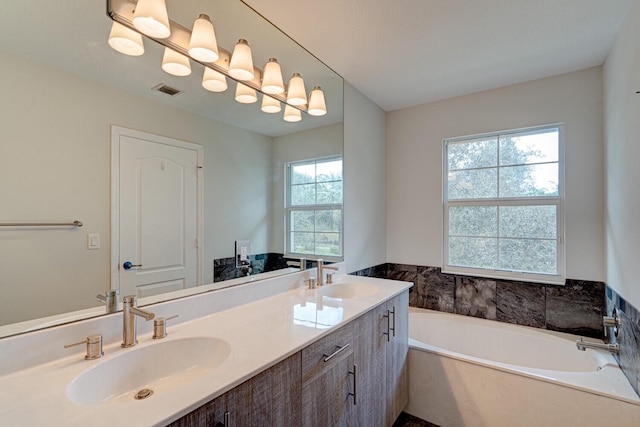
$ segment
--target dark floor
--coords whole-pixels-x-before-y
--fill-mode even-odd
[[[413,416],[404,412],[402,412],[393,425],[393,427],[440,427],[428,422],[421,419]]]

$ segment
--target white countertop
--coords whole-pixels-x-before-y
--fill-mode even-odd
[[[169,322],[168,327],[169,336],[162,341],[175,340],[190,337],[211,336],[227,341],[232,349],[229,357],[220,365],[194,381],[166,392],[160,392],[145,400],[91,406],[76,404],[67,398],[67,388],[74,378],[93,367],[125,353],[159,343],[151,338],[148,325],[140,329],[145,322],[139,322],[138,345],[131,349],[123,349],[115,339],[105,339],[104,357],[93,361],[84,361],[84,346],[77,347],[72,356],[52,360],[0,376],[0,425],[65,426],[164,425],[179,418],[298,351],[335,329],[412,286],[412,283],[342,275],[336,278],[336,282],[363,282],[375,285],[379,290],[373,295],[343,300],[319,295],[318,291],[306,289],[301,285],[277,294],[216,312],[190,320],[188,314],[179,312],[184,323]],[[16,349],[33,351],[32,345],[48,346],[45,332],[40,337],[29,340],[28,334],[18,346],[14,341],[11,351],[4,349],[0,340],[0,357],[15,356]],[[65,336],[63,327],[59,327],[51,345],[59,346],[61,340],[69,342],[78,341],[78,336]],[[172,309],[185,309],[185,299],[163,304],[161,315],[169,315]],[[252,287],[265,287],[265,281],[241,286],[236,292],[252,292]],[[197,299],[221,297],[226,294],[220,291],[190,298]],[[112,318],[103,327],[122,324]],[[288,279],[290,289],[292,277],[286,279],[271,279],[273,284]],[[301,280],[305,276],[301,275],[294,280]]]

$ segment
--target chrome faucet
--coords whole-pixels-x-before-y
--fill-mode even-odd
[[[608,351],[614,354],[619,354],[619,344],[603,344],[583,341],[582,337],[580,340],[576,340],[576,346],[578,350],[583,351],[587,348],[596,349],[600,349]]]
[[[137,344],[136,316],[142,317],[147,321],[151,320],[155,317],[154,313],[136,307],[136,296],[133,295],[123,297],[123,341],[121,345],[124,348],[133,346]]]
[[[306,270],[306,258],[303,257],[298,260],[300,261],[291,261],[291,260],[286,262],[287,266],[292,267],[299,267],[300,271],[302,271]]]
[[[338,271],[338,267],[334,266],[325,265],[323,259],[318,259],[317,262],[317,286],[319,287],[324,285],[324,270],[326,269],[336,271]]]
[[[115,290],[110,290],[105,292],[105,294],[97,294],[96,296],[97,300],[105,304],[106,308],[106,313],[113,313],[117,311],[118,307],[118,292]]]

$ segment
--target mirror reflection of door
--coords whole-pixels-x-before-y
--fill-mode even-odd
[[[202,146],[168,138],[113,126],[112,135],[112,289],[119,289],[121,296],[130,295],[144,297],[196,286],[201,280],[201,262],[199,242],[202,227],[200,223],[201,187]]]

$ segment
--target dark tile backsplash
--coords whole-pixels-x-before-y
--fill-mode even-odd
[[[545,328],[546,324],[546,301],[545,286],[524,282],[497,280],[496,285],[497,315],[497,320],[510,323],[540,328]]]
[[[566,286],[548,285],[506,280],[498,280],[442,273],[439,267],[386,263],[351,273],[357,275],[369,276],[414,282],[414,286],[410,291],[410,302],[411,306],[501,321],[505,322],[599,338],[603,336],[602,318],[605,308],[605,285],[601,282],[566,279]]]
[[[249,275],[253,275],[272,271],[287,268],[286,260],[282,254],[278,253],[265,253],[261,254],[249,255],[250,263],[249,267],[236,267],[234,257],[214,259],[214,282],[216,282],[233,279]]]
[[[546,329],[573,333],[579,335],[603,337],[603,329],[602,324],[605,313],[605,286],[603,282],[582,281],[568,279],[564,287],[552,286],[546,286]],[[592,334],[597,330],[601,332],[598,334]]]
[[[620,297],[614,290],[607,286],[606,293],[607,314],[610,315],[615,307],[621,319],[621,326],[617,337],[611,336],[612,342],[617,342],[620,346],[620,354],[616,356],[622,369],[635,391],[640,395],[640,311]]]
[[[356,275],[414,282],[410,292],[410,306],[497,320],[504,322],[564,332],[603,339],[603,316],[611,314],[615,306],[623,323],[617,338],[611,337],[612,341],[620,344],[619,364],[635,391],[640,395],[640,311],[627,302],[603,282],[567,279],[564,286],[550,285],[504,280],[496,280],[441,273],[441,268],[401,264],[387,263],[350,273]]]

